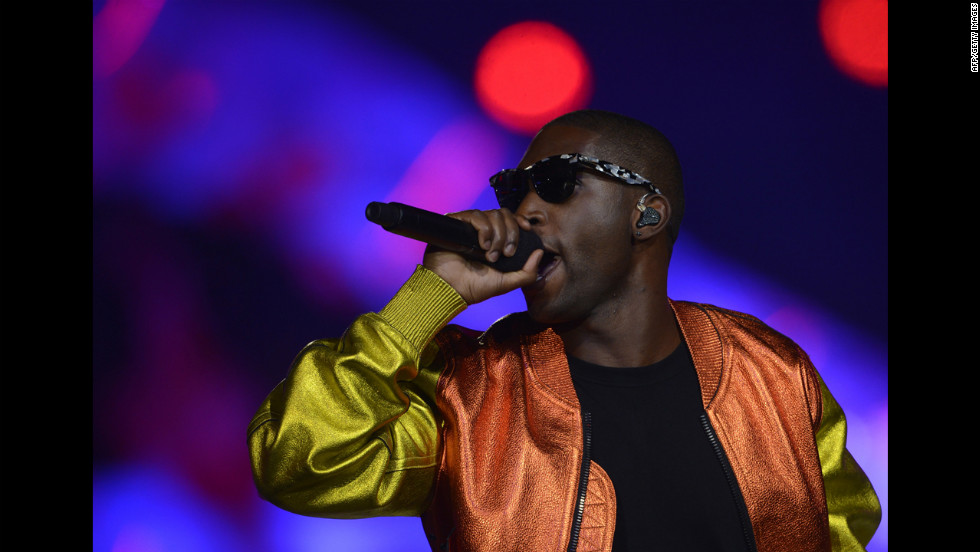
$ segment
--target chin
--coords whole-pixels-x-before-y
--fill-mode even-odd
[[[531,301],[526,299],[527,309],[527,313],[530,319],[537,323],[546,325],[550,324],[552,318],[545,308],[538,302]]]
[[[536,323],[548,326],[554,326],[575,321],[577,318],[574,313],[553,304],[546,304],[540,299],[536,301],[530,300],[527,301],[527,312],[529,317]]]

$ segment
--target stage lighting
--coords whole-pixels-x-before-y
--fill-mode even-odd
[[[584,107],[590,98],[592,90],[592,77],[589,63],[577,42],[563,30],[548,22],[526,21],[506,27],[491,38],[481,50],[476,63],[474,85],[478,102],[491,117],[513,131],[528,134],[534,133],[546,122],[563,113]]]

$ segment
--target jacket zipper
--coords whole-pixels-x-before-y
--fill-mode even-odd
[[[751,528],[751,524],[746,506],[732,468],[722,447],[711,425],[706,412],[699,415],[702,426],[721,465],[738,511],[743,532],[743,536],[748,552],[758,552]]]
[[[567,551],[572,552],[576,550],[579,538],[584,511],[591,460],[590,456],[591,442],[591,413],[582,411],[583,435],[583,454],[578,486],[578,493],[571,531],[571,535]]]

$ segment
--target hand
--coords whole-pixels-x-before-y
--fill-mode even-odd
[[[473,304],[533,283],[537,278],[537,267],[543,255],[543,251],[539,249],[534,251],[520,270],[506,273],[501,272],[485,264],[467,259],[458,254],[429,245],[426,249],[422,265],[431,270],[452,286],[468,304]],[[512,214],[508,209],[486,211],[470,210],[446,215],[468,223],[477,229],[479,243],[486,252],[485,258],[492,263],[502,256],[512,256],[516,252],[520,229],[531,231],[531,224],[524,216]]]

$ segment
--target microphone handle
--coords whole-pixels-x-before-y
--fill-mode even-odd
[[[477,230],[470,224],[450,217],[397,202],[386,203],[372,202],[366,208],[367,219],[380,225],[387,231],[412,239],[418,240],[461,255],[466,258],[483,263],[502,272],[515,271],[521,269],[533,250],[543,248],[542,242],[536,234],[520,229],[517,252],[511,257],[501,256],[497,261],[492,263],[486,260],[484,250],[479,246]]]

